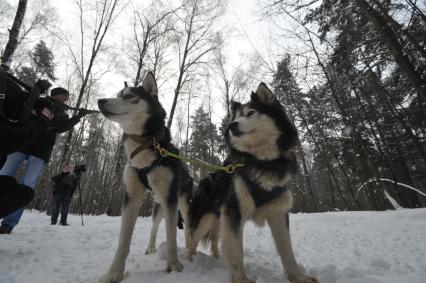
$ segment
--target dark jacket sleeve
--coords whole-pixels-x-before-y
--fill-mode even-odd
[[[56,175],[52,177],[52,179],[55,183],[59,182],[65,177],[66,173],[62,172],[62,173]]]
[[[73,183],[72,190],[70,194],[72,197],[77,188],[79,183],[79,179],[81,175],[81,173],[77,174],[76,173],[74,180],[73,178]]]
[[[47,128],[48,122],[40,117],[33,115],[26,122],[22,124],[10,124],[6,121],[0,119],[0,154],[9,154],[15,152],[24,147],[33,143]]]
[[[71,129],[78,123],[80,122],[81,117],[79,116],[78,115],[71,118],[70,119],[66,113],[63,113],[63,114],[59,116],[55,122],[54,128],[56,133],[63,133],[70,130]]]

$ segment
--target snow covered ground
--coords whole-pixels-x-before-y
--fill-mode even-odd
[[[426,283],[426,209],[405,210],[396,211],[376,212],[335,212],[312,214],[293,214],[290,218],[294,247],[297,259],[309,273],[316,275],[322,283]],[[30,283],[95,282],[108,268],[116,248],[120,221],[120,217],[94,216],[85,216],[85,227],[81,226],[79,216],[70,216],[71,227],[51,226],[48,215],[26,211],[20,224],[11,235],[0,235],[0,283]],[[182,273],[164,273],[165,263],[161,254],[162,248],[157,254],[146,256],[144,252],[149,238],[150,218],[140,218],[137,224],[126,269],[129,273],[125,283],[147,282],[152,283],[176,283],[191,282],[226,283],[228,277],[223,259],[216,260],[210,257],[208,251],[202,249],[193,262],[183,261],[184,269]],[[265,228],[261,229],[250,224],[246,226],[244,243],[246,272],[259,283],[269,283],[288,282],[284,277],[279,259],[276,254],[269,230]],[[158,243],[162,243],[165,237],[163,224],[160,229]],[[178,242],[182,252],[184,232],[180,231]]]

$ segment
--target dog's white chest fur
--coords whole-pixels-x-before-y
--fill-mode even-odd
[[[143,150],[137,154],[137,155],[132,158],[130,157],[133,152],[140,146],[140,144],[132,140],[128,139],[124,142],[126,157],[127,157],[127,161],[132,167],[141,169],[152,165],[153,163],[157,158],[157,156],[155,152],[155,149],[151,149],[151,148]]]

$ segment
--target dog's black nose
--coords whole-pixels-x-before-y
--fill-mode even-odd
[[[234,122],[232,122],[229,124],[228,125],[229,130],[230,130],[232,131],[237,129],[238,127],[238,122],[232,121]]]
[[[99,99],[98,102],[99,107],[100,106],[106,104],[107,100],[105,99]]]

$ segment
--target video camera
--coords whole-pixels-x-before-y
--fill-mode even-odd
[[[85,164],[82,164],[74,167],[74,172],[78,173],[82,172],[86,172],[87,169]]]
[[[8,72],[4,70],[2,65],[0,68],[0,117],[15,123],[23,122],[30,117],[34,109],[36,112],[40,111],[45,107],[52,110],[53,105],[40,97],[41,94],[46,92],[51,85],[47,80],[39,80],[31,87],[26,84]]]
[[[71,110],[80,112],[84,112],[85,116],[87,114],[97,114],[101,112],[97,110],[92,110],[84,108],[80,108],[72,107],[66,104],[62,103],[60,105],[66,110]],[[57,104],[59,103],[57,102],[56,102],[50,97],[48,96],[44,98],[52,103]]]

